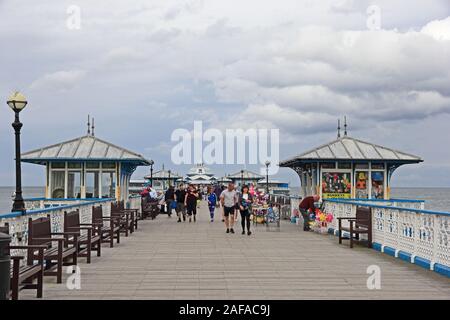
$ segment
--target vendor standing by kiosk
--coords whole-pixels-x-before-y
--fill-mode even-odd
[[[304,225],[303,229],[304,231],[308,231],[310,230],[309,221],[310,221],[309,216],[310,214],[315,212],[316,207],[315,206],[315,202],[319,201],[321,196],[315,195],[314,196],[310,196],[306,197],[301,201],[299,205],[299,209],[303,217],[304,221]]]

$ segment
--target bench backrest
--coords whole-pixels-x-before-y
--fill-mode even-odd
[[[41,240],[37,238],[51,238],[51,225],[50,216],[46,217],[42,217],[34,220],[31,218],[29,218],[28,227],[28,245],[38,245],[43,244],[48,242],[48,240]]]
[[[79,210],[74,210],[76,211],[66,212],[65,210],[64,215],[64,232],[75,232],[72,230],[69,229],[74,227],[76,228],[80,227],[80,221]]]
[[[7,223],[6,222],[4,226],[0,226],[0,233],[8,234],[9,236],[9,224]]]
[[[372,222],[371,215],[371,210],[370,208],[362,207],[358,207],[356,211],[356,226],[363,227],[370,229],[371,229]]]
[[[102,206],[98,206],[98,207],[93,206],[92,209],[92,223],[97,223],[103,226],[103,217]]]
[[[118,201],[114,203],[111,203],[111,211],[114,212],[119,212],[124,210],[125,206],[124,207],[124,202],[122,201]]]

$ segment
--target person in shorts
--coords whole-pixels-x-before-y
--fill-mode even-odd
[[[223,209],[225,223],[226,229],[226,233],[234,233],[234,224],[237,219],[237,212],[236,208],[238,201],[238,195],[235,189],[234,183],[230,182],[227,189],[223,190],[221,194],[220,199]]]
[[[183,219],[183,221],[186,221],[186,211],[185,202],[186,192],[185,188],[183,184],[180,184],[179,188],[176,190],[175,195],[177,203],[176,211],[178,218],[178,222],[181,222],[181,216]]]

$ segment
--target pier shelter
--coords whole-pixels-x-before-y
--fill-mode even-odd
[[[295,170],[301,181],[301,196],[303,197],[315,194],[319,195],[324,199],[340,198],[385,199],[390,199],[390,181],[393,173],[400,165],[419,163],[423,161],[420,157],[378,145],[366,142],[345,135],[329,143],[325,144],[286,160],[280,162],[280,167],[287,167]]]
[[[85,136],[23,153],[21,157],[22,162],[38,164],[46,167],[45,199],[79,199],[102,198],[114,198],[118,200],[127,200],[129,195],[129,183],[131,176],[137,167],[150,165],[149,160],[138,154],[110,143],[89,134]]]
[[[240,188],[244,185],[248,185],[253,184],[255,187],[261,179],[264,179],[264,176],[253,172],[248,170],[242,170],[235,173],[228,175],[227,174],[227,178],[232,180],[235,185],[239,188]]]
[[[171,171],[173,170],[166,170],[164,166],[165,165],[163,165],[161,170],[154,172],[152,175],[148,175],[143,178],[148,182],[149,185],[153,179],[153,182],[152,184],[155,189],[159,191],[165,191],[170,186],[176,186],[180,183],[182,183],[183,182],[179,180],[183,177],[176,172]]]

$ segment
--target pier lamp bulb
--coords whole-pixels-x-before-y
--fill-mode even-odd
[[[7,103],[8,105],[13,111],[18,112],[19,112],[24,109],[27,104],[27,101],[24,95],[21,93],[17,91],[16,91],[9,97]]]
[[[149,163],[152,167],[154,165],[154,161],[152,160],[150,160]]]
[[[266,166],[269,167],[271,163],[271,162],[267,160],[265,163]]]

